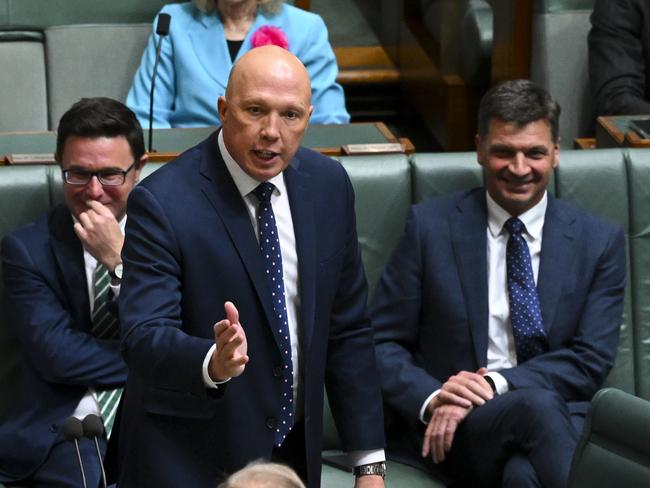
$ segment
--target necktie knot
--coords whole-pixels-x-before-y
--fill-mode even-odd
[[[522,221],[517,218],[513,217],[505,221],[504,227],[509,233],[511,236],[515,236],[520,235],[525,228],[525,226]]]
[[[269,203],[271,199],[272,194],[275,187],[272,183],[267,182],[263,182],[255,188],[252,192],[259,200],[262,203]]]

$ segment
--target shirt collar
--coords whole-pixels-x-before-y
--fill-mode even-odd
[[[541,235],[544,223],[546,210],[548,202],[548,193],[546,190],[541,200],[534,206],[522,214],[517,217],[525,224],[526,233],[534,240],[538,239]],[[503,227],[505,223],[511,216],[509,213],[497,204],[486,190],[486,197],[488,213],[488,228],[492,236],[496,237],[504,231]]]
[[[245,197],[253,191],[261,182],[254,179],[244,171],[229,153],[225,145],[223,138],[223,131],[219,131],[218,138],[218,145],[220,153],[229,172],[241,196]],[[282,194],[285,190],[285,184],[282,172],[267,181],[275,186],[274,194]]]

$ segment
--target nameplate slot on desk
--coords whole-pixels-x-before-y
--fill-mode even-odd
[[[343,154],[349,155],[370,154],[402,153],[406,152],[403,144],[399,143],[371,143],[369,144],[346,144],[341,146]]]
[[[56,162],[54,155],[54,153],[27,153],[25,154],[6,154],[5,157],[6,163],[10,165],[18,165],[41,164],[51,164]]]

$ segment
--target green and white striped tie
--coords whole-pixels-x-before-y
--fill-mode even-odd
[[[95,292],[94,303],[92,318],[92,334],[99,339],[114,339],[119,337],[119,325],[118,320],[107,308],[110,278],[107,269],[103,265],[98,263],[94,276],[94,288]],[[98,391],[97,396],[101,414],[105,428],[107,437],[109,439],[114,422],[117,408],[122,391],[122,387],[117,389]]]

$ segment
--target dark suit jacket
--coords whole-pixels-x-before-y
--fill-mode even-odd
[[[90,334],[91,322],[82,246],[73,229],[73,223],[69,210],[63,204],[38,220],[5,237],[2,242],[3,276],[7,310],[10,322],[22,348],[23,353],[21,386],[13,408],[7,420],[0,425],[0,478],[20,479],[34,471],[45,459],[64,421],[72,414],[89,387],[109,387],[123,384],[126,379],[126,366],[120,355],[118,340],[98,340]]]
[[[241,468],[251,460],[272,455],[274,425],[279,413],[281,355],[268,322],[273,309],[258,244],[245,204],[219,154],[216,133],[143,181],[131,194],[128,205],[129,217],[124,248],[125,276],[119,300],[123,339],[123,352],[130,369],[121,418],[119,455],[120,486],[214,486],[218,476]],[[284,173],[292,213],[299,265],[301,373],[309,486],[319,486],[324,382],[328,388],[329,400],[345,445],[350,450],[382,448],[383,442],[381,397],[376,372],[372,333],[365,311],[366,285],[356,234],[352,187],[341,164],[307,149],[300,149]],[[238,308],[247,339],[250,361],[243,374],[214,391],[205,388],[202,378],[202,361],[214,342],[213,323],[225,318],[223,303],[230,299]]]
[[[646,0],[596,0],[591,18],[592,26],[588,39],[589,45],[589,71],[592,94],[595,98],[597,115],[615,115],[650,114],[650,77],[647,73],[650,69],[650,3]]]
[[[385,401],[399,413],[401,423],[406,422],[412,439],[421,442],[424,425],[418,419],[423,402],[451,376],[462,370],[473,371],[487,365],[488,327],[487,252],[487,213],[484,189],[476,189],[424,202],[412,208],[404,235],[389,262],[375,293],[371,312],[377,345],[378,361]],[[549,195],[545,220],[537,288],[550,350],[520,366],[499,371],[514,389],[535,387],[555,391],[569,403],[570,412],[586,411],[590,399],[602,385],[615,359],[622,312],[625,278],[625,242],[621,230]]]

